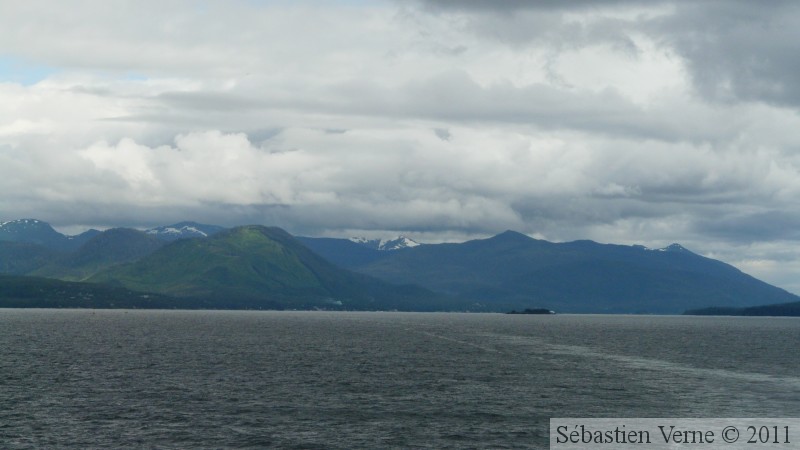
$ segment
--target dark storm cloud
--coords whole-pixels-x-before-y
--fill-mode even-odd
[[[635,47],[626,36],[643,31],[684,58],[696,90],[708,100],[725,102],[738,101],[759,101],[781,106],[800,107],[800,85],[797,81],[797,74],[800,70],[800,52],[796,51],[800,38],[800,3],[793,1],[752,2],[743,0],[653,1],[620,0],[580,1],[515,1],[501,2],[479,1],[436,0],[423,2],[426,11],[464,13],[471,17],[470,28],[483,35],[504,40],[512,44],[541,38],[558,45],[582,45],[606,41],[618,45]],[[670,7],[672,11],[652,17],[644,15],[623,21],[613,16],[585,25],[565,18],[564,13],[590,12],[606,8],[651,8],[655,6]]]
[[[680,2],[674,15],[662,18],[647,26],[650,30],[661,35],[663,40],[685,58],[696,87],[706,98],[724,101],[762,101],[778,105],[797,107],[800,103],[800,85],[797,81],[797,74],[800,69],[800,54],[797,50],[797,44],[800,40],[800,3],[794,2],[707,1],[703,2]]]

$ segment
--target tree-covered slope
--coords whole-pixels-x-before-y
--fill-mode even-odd
[[[209,307],[198,303],[157,294],[138,292],[123,288],[89,283],[72,282],[36,277],[0,275],[0,308],[149,308],[186,308]]]

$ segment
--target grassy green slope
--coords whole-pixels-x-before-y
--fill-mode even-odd
[[[162,292],[185,296],[211,296],[222,292],[256,297],[259,291],[301,292],[322,295],[327,294],[319,282],[294,254],[285,250],[278,242],[270,238],[263,227],[240,227],[209,239],[180,240],[132,264],[113,269],[94,277],[91,281],[115,281],[130,288]]]

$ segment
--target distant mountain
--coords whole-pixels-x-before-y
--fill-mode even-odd
[[[385,256],[351,268],[393,283],[414,283],[438,292],[480,302],[488,309],[498,310],[531,307],[544,307],[558,312],[631,313],[681,313],[686,310],[710,305],[747,306],[800,300],[797,296],[758,280],[727,264],[697,255],[677,244],[661,249],[652,250],[644,247],[601,244],[590,241],[555,243],[534,239],[509,230],[492,238],[456,244],[431,244],[389,253]]]
[[[417,310],[468,309],[466,302],[456,302],[421,288],[410,286],[397,286],[363,275],[350,272],[337,267],[315,254],[282,229],[259,226],[246,226],[223,231],[205,239],[192,239],[178,240],[133,263],[109,269],[92,277],[89,281],[114,284],[138,291],[157,292],[174,296],[208,299],[216,304],[271,308],[382,309]]]
[[[400,236],[394,239],[385,240],[379,239],[370,240],[363,238],[329,238],[297,237],[297,239],[313,251],[333,263],[343,268],[350,269],[361,267],[387,256],[394,251],[417,247],[422,245],[404,236]]]
[[[314,252],[340,267],[348,269],[365,265],[387,256],[389,252],[377,250],[348,239],[336,238],[327,238],[297,237],[296,239],[305,245]]]
[[[0,222],[0,241],[20,242],[41,245],[50,249],[66,251],[76,249],[100,232],[96,230],[90,230],[79,235],[75,236],[67,236],[60,233],[53,229],[50,224],[36,219],[20,219],[6,222]]]
[[[699,309],[689,310],[684,313],[686,315],[703,315],[726,316],[783,316],[800,317],[800,302],[793,302],[789,303],[774,304],[741,308],[719,307],[712,307]]]
[[[51,247],[61,245],[66,238],[63,234],[57,232],[48,223],[33,219],[21,219],[19,220],[9,221],[0,223],[0,240],[7,241],[33,243]]]
[[[358,237],[348,239],[350,241],[368,248],[381,251],[390,251],[405,248],[412,248],[421,245],[413,240],[402,235],[399,236],[391,239],[369,239]]]
[[[226,229],[219,226],[196,223],[196,222],[185,221],[171,225],[152,228],[145,230],[146,233],[164,241],[171,241],[179,239],[205,237],[211,236]]]
[[[141,231],[127,228],[112,228],[96,235],[74,252],[55,258],[47,264],[27,274],[76,281],[80,281],[104,269],[123,263],[137,260],[152,253],[163,246],[165,242]]]

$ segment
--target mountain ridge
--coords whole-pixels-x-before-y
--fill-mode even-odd
[[[319,249],[324,257],[350,264],[349,268],[395,283],[414,282],[433,291],[488,304],[506,304],[518,309],[526,304],[553,309],[563,312],[656,313],[680,314],[685,310],[716,303],[731,306],[749,306],[798,300],[797,296],[756,279],[725,263],[700,256],[677,244],[658,249],[598,243],[586,240],[558,243],[535,239],[521,233],[506,231],[495,236],[456,244],[431,244],[388,254],[366,262],[354,262]]]

